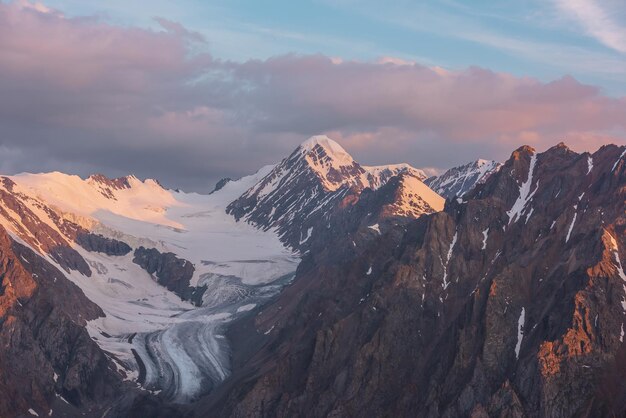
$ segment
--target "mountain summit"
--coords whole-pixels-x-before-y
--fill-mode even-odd
[[[294,152],[289,159],[295,162],[304,162],[305,167],[317,176],[325,190],[330,191],[334,191],[344,185],[353,185],[359,187],[366,187],[367,183],[366,176],[366,172],[338,143],[323,135],[314,136],[303,142]]]
[[[312,151],[320,149],[324,151],[327,161],[331,161],[338,166],[347,166],[352,165],[354,161],[350,154],[339,144],[325,135],[317,135],[311,137],[300,144],[299,148],[303,153],[307,155]]]
[[[299,150],[311,169],[318,175],[326,190],[336,190],[343,185],[347,185],[362,188],[368,187],[376,189],[383,185],[392,177],[405,172],[423,181],[426,177],[425,173],[421,170],[415,168],[406,163],[376,166],[365,166],[357,163],[349,153],[339,144],[325,135],[318,135],[310,138],[302,143],[294,153]]]
[[[358,164],[347,151],[336,142],[326,136],[320,135],[309,138],[278,164],[259,182],[228,206],[227,210],[238,219],[243,219],[265,230],[276,228],[281,238],[293,248],[298,248],[305,244],[314,228],[349,195],[358,196],[365,188],[376,190],[383,186],[393,177],[401,174],[413,178],[413,182],[400,182],[400,187],[415,186],[415,190],[405,190],[403,195],[420,196],[428,187],[421,182],[426,177],[422,171],[405,164],[369,167]],[[425,204],[419,209],[414,208],[401,212],[414,217],[434,211],[434,207],[443,207],[443,202],[436,202],[432,195],[428,193],[431,205]]]

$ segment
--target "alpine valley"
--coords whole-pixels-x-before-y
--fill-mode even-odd
[[[626,277],[621,260],[626,260],[626,146],[605,145],[594,153],[575,153],[562,143],[540,153],[527,145],[514,151],[506,162],[478,160],[429,178],[423,171],[406,164],[363,166],[338,144],[326,136],[313,136],[278,163],[238,180],[223,179],[209,195],[166,189],[155,180],[141,180],[133,176],[111,179],[99,174],[84,178],[57,172],[0,176],[0,417],[519,417],[624,416],[626,412],[626,347],[624,343]]]

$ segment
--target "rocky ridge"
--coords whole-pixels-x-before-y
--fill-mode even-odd
[[[231,339],[244,338],[241,329],[257,329],[257,348],[237,359],[238,369],[223,390],[198,405],[197,411],[215,407],[224,416],[460,416],[517,416],[521,417],[620,416],[625,412],[623,325],[626,275],[621,262],[626,256],[625,228],[626,166],[624,147],[605,146],[593,154],[577,154],[561,144],[539,155],[531,147],[518,148],[500,170],[464,197],[464,202],[448,201],[443,212],[426,215],[408,224],[389,225],[380,235],[370,228],[375,219],[368,218],[363,199],[331,221],[332,240],[314,243],[298,270],[295,282],[273,303],[233,328]]]
[[[495,161],[491,161],[479,159],[464,165],[452,168],[438,176],[434,176],[424,180],[427,185],[443,197],[448,198],[462,197],[477,185],[485,182],[488,177],[499,170],[502,164]]]

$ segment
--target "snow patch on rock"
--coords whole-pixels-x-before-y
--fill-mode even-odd
[[[489,233],[489,228],[486,228],[482,233],[483,235],[482,250],[485,250],[487,246],[488,235]]]
[[[531,188],[533,181],[533,175],[537,159],[536,154],[532,154],[529,165],[528,176],[525,182],[520,185],[518,198],[511,208],[507,213],[509,220],[509,224],[510,224],[520,218],[523,214],[527,204],[529,203],[536,192],[538,188],[538,183],[533,192],[531,192]]]
[[[523,329],[525,321],[525,309],[526,308],[522,307],[520,315],[518,319],[517,330],[518,328],[517,341],[515,349],[516,359],[519,358],[519,353],[521,348],[521,344],[523,339]]]

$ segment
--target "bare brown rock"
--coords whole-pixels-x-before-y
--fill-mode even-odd
[[[66,279],[62,273],[28,248],[12,240],[4,230],[0,228],[0,278],[2,279],[0,297],[0,385],[4,393],[0,400],[0,416],[7,417],[25,414],[28,409],[33,409],[42,416],[61,402],[66,410],[99,411],[105,401],[112,401],[116,394],[119,377],[110,369],[111,365],[104,354],[91,339],[84,328],[85,322],[103,315],[102,311],[85,297],[81,290]]]
[[[381,221],[379,203],[386,190],[362,194],[355,203],[334,216],[324,237],[310,245],[310,252],[300,266],[295,282],[272,304],[255,317],[236,325],[230,338],[243,338],[237,329],[256,329],[258,349],[235,360],[238,366],[227,389],[198,404],[197,411],[215,410],[224,415],[239,417],[335,416],[454,417],[462,416],[553,417],[622,415],[625,411],[624,384],[607,393],[602,388],[624,374],[623,333],[625,289],[620,260],[626,260],[625,222],[626,164],[620,157],[624,149],[609,145],[592,154],[577,154],[561,144],[539,155],[531,147],[518,148],[500,170],[466,196],[464,202],[448,201],[444,212],[423,217],[408,224],[396,220]],[[372,233],[368,225],[381,222],[383,235]]]

